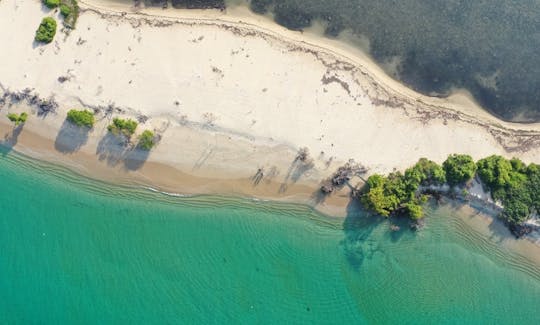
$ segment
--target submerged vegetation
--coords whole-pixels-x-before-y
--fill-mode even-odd
[[[48,43],[52,42],[56,33],[57,24],[55,20],[53,18],[49,17],[44,17],[36,32],[35,39],[37,42]]]
[[[369,177],[359,196],[361,201],[366,208],[382,216],[387,217],[393,215],[405,215],[416,221],[423,217],[422,203],[426,202],[427,198],[426,193],[435,191],[446,192],[443,185],[448,184],[450,193],[456,193],[456,187],[466,186],[476,174],[485,189],[490,192],[493,200],[500,202],[504,206],[500,217],[511,226],[520,225],[533,214],[540,210],[540,165],[533,164],[527,165],[517,158],[508,160],[500,156],[491,156],[475,163],[469,155],[450,155],[441,167],[434,162],[423,158],[412,167],[406,170],[403,174],[399,172],[393,172],[386,176],[375,174]]]
[[[88,110],[79,110],[71,109],[67,114],[67,120],[72,123],[80,127],[83,127],[92,128],[95,122],[94,113]]]
[[[537,54],[540,42],[537,32],[540,21],[540,2],[533,0],[512,1],[508,0],[478,0],[474,1],[422,0],[397,1],[391,0],[346,0],[338,1],[316,0],[249,0],[252,11],[262,14],[271,11],[276,22],[291,29],[302,29],[311,25],[314,20],[322,21],[326,34],[336,36],[344,29],[350,30],[358,36],[369,39],[369,53],[380,63],[396,62],[395,70],[389,71],[393,76],[425,94],[446,95],[455,88],[465,88],[471,92],[477,101],[496,115],[508,120],[540,120],[540,58]]]
[[[128,138],[129,138],[134,134],[138,124],[137,122],[131,119],[129,119],[114,118],[113,123],[108,126],[108,131],[117,136],[122,135]]]
[[[7,116],[10,121],[14,122],[15,126],[20,126],[18,125],[23,124],[27,121],[28,115],[26,112],[24,112],[20,114],[13,113],[9,113]]]

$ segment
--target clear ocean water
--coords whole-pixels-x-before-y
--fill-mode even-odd
[[[141,189],[119,187],[85,179],[62,168],[30,160],[17,154],[1,151],[0,159],[0,324],[71,324],[98,323],[161,324],[170,323],[193,324],[365,324],[538,324],[540,320],[540,269],[524,258],[501,247],[496,240],[476,232],[462,223],[448,207],[429,210],[427,227],[418,234],[405,229],[397,233],[388,232],[388,223],[365,216],[354,208],[347,219],[330,219],[302,206],[217,197],[180,198],[167,196]]]

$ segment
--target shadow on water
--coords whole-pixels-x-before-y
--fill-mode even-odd
[[[18,142],[18,138],[23,129],[24,125],[25,124],[21,124],[18,126],[14,127],[11,133],[7,133],[4,135],[4,139],[0,142],[0,146],[2,146],[3,147],[1,152],[3,156],[7,155],[13,148],[17,143]]]
[[[371,259],[375,252],[379,250],[376,240],[371,239],[371,234],[384,220],[380,217],[369,214],[363,210],[358,200],[354,199],[350,201],[347,207],[347,215],[343,224],[343,230],[345,234],[345,237],[341,243],[346,258],[350,265],[355,271],[359,270],[366,259]]]
[[[59,132],[55,141],[55,149],[62,153],[73,153],[79,150],[82,146],[86,144],[88,140],[90,129],[86,127],[79,127],[70,123],[68,120],[64,120]]]
[[[108,132],[99,142],[96,151],[99,161],[105,161],[109,167],[114,167],[122,163],[125,169],[130,170],[138,170],[143,166],[149,157],[150,151],[139,149],[140,148],[130,146],[128,140],[124,138],[116,136]]]

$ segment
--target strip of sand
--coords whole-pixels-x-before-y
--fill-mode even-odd
[[[449,153],[467,153],[479,158],[493,154],[518,157],[529,162],[540,162],[540,124],[509,124],[498,120],[463,98],[440,99],[421,96],[388,77],[362,53],[340,42],[323,39],[311,34],[288,31],[264,19],[238,9],[228,12],[148,9],[136,10],[126,2],[80,1],[81,11],[77,27],[68,35],[60,31],[50,45],[33,44],[35,29],[43,16],[52,15],[60,19],[58,13],[45,9],[38,0],[2,0],[0,4],[0,37],[6,49],[0,69],[1,92],[27,89],[45,99],[52,95],[59,106],[55,113],[37,117],[39,109],[24,102],[5,104],[0,114],[32,110],[33,114],[14,140],[12,128],[4,117],[0,127],[6,138],[6,144],[23,153],[53,162],[65,164],[88,176],[155,187],[168,192],[231,194],[308,203],[329,214],[344,216],[349,196],[347,187],[324,200],[317,194],[320,183],[351,158],[375,172],[387,172],[408,167],[423,156],[442,163]],[[126,151],[107,132],[106,127],[115,116],[136,118],[141,122],[138,130],[152,129],[162,137],[160,143],[149,153]],[[65,113],[72,108],[89,108],[97,111],[98,123],[90,133],[82,135],[65,122]],[[300,147],[309,148],[314,165],[305,166],[295,159]]]

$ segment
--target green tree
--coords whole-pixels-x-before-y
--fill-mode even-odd
[[[43,0],[43,2],[48,8],[52,9],[58,7],[60,3],[60,0]]]
[[[53,18],[49,17],[44,17],[36,32],[35,39],[38,42],[49,43],[53,40],[56,33],[57,24],[55,20]]]
[[[455,154],[451,154],[443,164],[443,168],[446,174],[446,180],[449,185],[454,186],[463,184],[472,179],[475,174],[477,168],[471,156],[467,155]]]
[[[26,112],[24,112],[20,114],[10,113],[7,116],[10,121],[14,122],[15,126],[20,126],[18,125],[23,124],[27,121],[28,115]]]
[[[88,110],[79,110],[71,109],[67,114],[67,120],[72,123],[80,127],[83,127],[92,128],[95,122],[94,113]]]
[[[108,126],[108,130],[115,135],[123,135],[129,138],[133,135],[138,125],[138,123],[132,119],[128,119],[114,118],[113,123]]]
[[[138,146],[139,147],[145,150],[150,150],[155,144],[155,137],[153,132],[149,130],[145,130],[139,137],[139,141]]]
[[[70,15],[72,11],[71,7],[70,7],[66,4],[62,3],[60,6],[60,11],[63,17],[65,18],[69,16]]]

